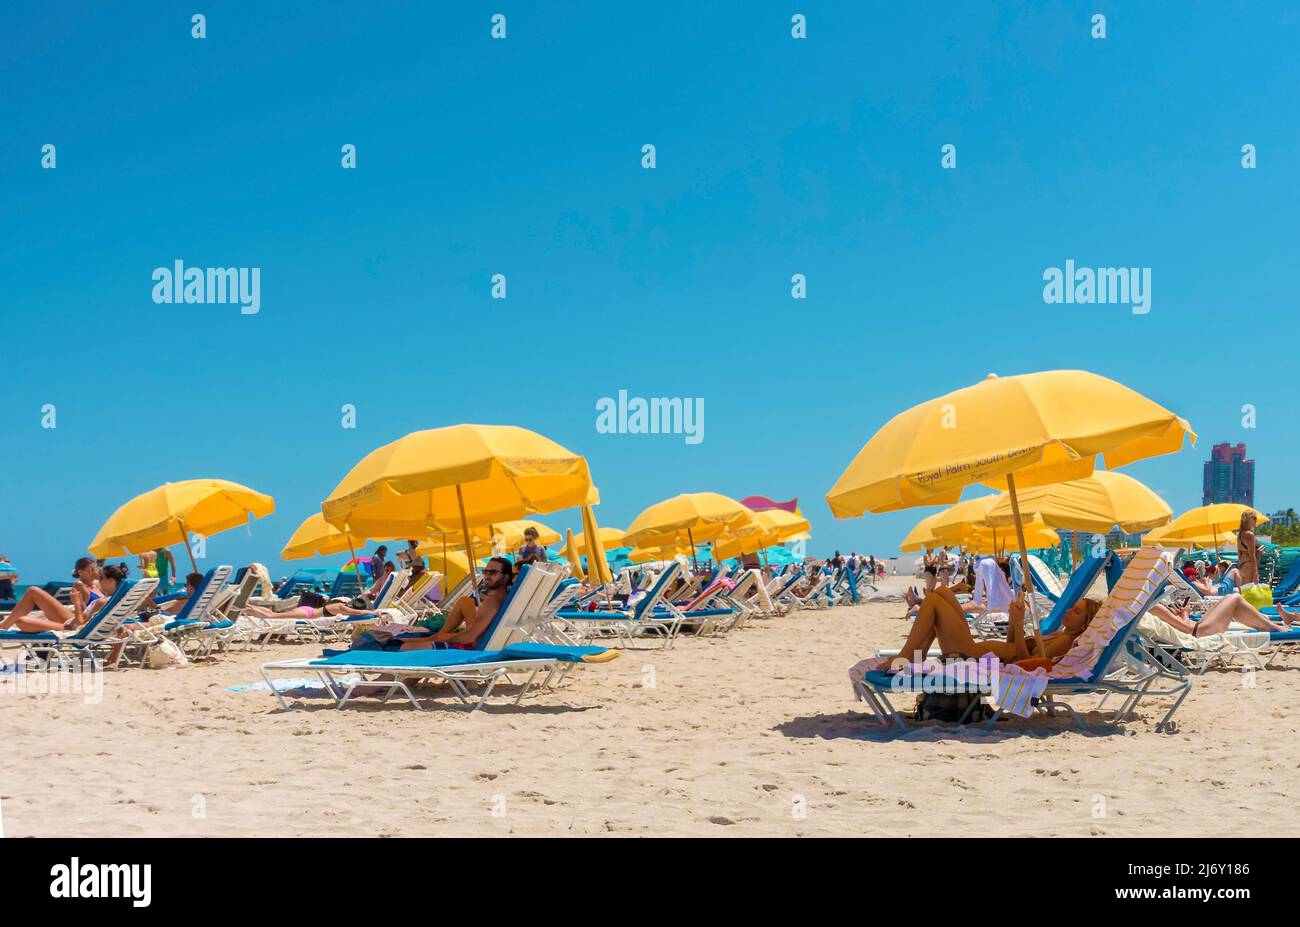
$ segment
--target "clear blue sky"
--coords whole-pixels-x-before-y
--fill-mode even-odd
[[[816,532],[813,548],[889,552],[924,510],[845,521],[832,519],[822,496],[863,443],[896,411],[994,372],[1083,367],[1118,379],[1191,419],[1201,447],[1130,468],[1179,510],[1199,503],[1201,464],[1214,441],[1245,441],[1257,461],[1257,503],[1268,510],[1300,502],[1290,465],[1300,454],[1295,418],[1296,216],[1300,198],[1300,7],[1292,3],[681,2],[367,3],[6,4],[0,12],[0,272],[3,284],[5,445],[0,466],[0,546],[31,580],[64,576],[115,506],[162,481],[219,475],[275,495],[275,515],[210,540],[208,562],[277,561],[282,542],[364,452],[412,430],[465,421],[522,424],[586,455],[603,494],[600,521],[623,527],[643,506],[685,489],[799,498]],[[189,265],[262,267],[262,312],[252,317],[226,305],[154,305],[150,272],[179,258]],[[1042,272],[1065,263],[1152,267],[1153,309],[1143,317],[1122,306],[1044,305]],[[623,388],[635,395],[704,397],[706,440],[596,433],[595,400]],[[490,300],[491,274],[508,275],[508,300]],[[1090,38],[1090,13],[1108,14],[1108,38]],[[790,299],[791,274],[807,274],[808,300]],[[808,15],[808,39],[790,38],[791,13]],[[190,14],[207,13],[207,39],[190,38]],[[491,40],[489,18],[506,13],[509,38]],[[358,428],[339,428],[341,404],[357,404]],[[342,144],[358,146],[358,169],[340,169]],[[1258,146],[1258,170],[1240,168],[1244,143]],[[944,143],[957,145],[958,169],[939,168]],[[1258,428],[1241,428],[1242,403],[1258,406]],[[657,145],[657,169],[640,168],[642,144]],[[58,168],[40,169],[43,144],[57,145]],[[58,428],[41,429],[44,403],[56,405]],[[579,520],[569,511],[548,520],[561,531]]]

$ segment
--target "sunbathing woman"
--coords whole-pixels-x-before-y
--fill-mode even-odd
[[[1008,637],[1006,641],[979,641],[975,640],[954,594],[948,589],[938,587],[921,602],[917,617],[899,654],[890,664],[895,667],[924,659],[932,644],[937,641],[942,654],[973,658],[991,653],[1004,662],[1013,662],[1036,656],[1045,656],[1054,660],[1064,655],[1087,627],[1100,609],[1100,603],[1092,599],[1081,599],[1063,618],[1061,630],[1043,636],[1044,654],[1038,652],[1037,641],[1024,635],[1025,604],[1023,600],[1012,601],[1008,608]]]
[[[313,593],[304,593],[298,605],[292,609],[278,612],[263,606],[249,604],[245,606],[245,612],[265,620],[276,621],[287,619],[312,620],[325,617],[352,616],[361,616],[374,614],[373,610],[356,609],[349,606],[347,599],[340,598],[327,600]]]
[[[1211,606],[1199,621],[1191,619],[1191,608],[1173,608],[1160,604],[1150,607],[1150,614],[1160,618],[1178,630],[1191,635],[1201,637],[1217,634],[1226,631],[1233,620],[1255,630],[1277,632],[1289,631],[1300,619],[1300,613],[1290,611],[1279,605],[1275,607],[1284,623],[1272,622],[1239,593],[1232,593]]]
[[[76,583],[71,592],[74,607],[70,610],[44,589],[34,586],[28,588],[7,617],[0,624],[0,629],[15,629],[30,633],[49,631],[73,630],[92,614],[96,603],[105,600],[105,594],[101,589],[98,563],[92,558],[84,557],[76,562],[73,573]]]

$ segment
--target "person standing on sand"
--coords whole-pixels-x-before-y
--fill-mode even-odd
[[[1252,509],[1242,513],[1237,534],[1238,559],[1237,568],[1240,578],[1240,593],[1243,599],[1257,610],[1273,605],[1271,589],[1267,585],[1260,582],[1259,563],[1259,548],[1255,534],[1257,515]]]
[[[164,595],[170,594],[170,583],[171,577],[177,575],[176,563],[169,548],[160,548],[154,552],[157,577],[159,581],[158,590],[159,594]]]
[[[385,545],[379,545],[369,562],[372,582],[377,579],[382,581],[385,571],[385,566],[388,549]]]

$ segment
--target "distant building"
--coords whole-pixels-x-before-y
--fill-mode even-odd
[[[1300,517],[1292,507],[1288,509],[1280,510],[1269,515],[1269,522],[1270,526],[1284,527],[1290,527],[1300,523]]]
[[[1203,466],[1203,504],[1226,503],[1236,503],[1254,506],[1254,476],[1255,460],[1246,458],[1246,447],[1244,443],[1233,444],[1221,443],[1213,446],[1210,459]]]

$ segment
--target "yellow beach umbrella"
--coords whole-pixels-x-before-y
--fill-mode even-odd
[[[1038,514],[1049,527],[1103,534],[1118,526],[1126,532],[1139,532],[1167,524],[1172,517],[1172,510],[1158,494],[1133,477],[1115,471],[1097,471],[1087,478],[1020,490],[1017,498],[1022,515]],[[987,515],[992,523],[1009,526],[1014,523],[1009,496],[1002,494]]]
[[[522,546],[524,542],[524,531],[528,528],[534,528],[538,533],[538,545],[549,546],[562,540],[560,533],[537,521],[526,519],[520,519],[479,526],[473,530],[473,536],[490,544],[499,539],[506,550],[512,551]]]
[[[1246,512],[1254,512],[1259,524],[1267,522],[1268,518],[1264,513],[1243,504],[1227,503],[1219,503],[1194,508],[1183,513],[1169,523],[1165,529],[1163,536],[1169,540],[1182,540],[1205,535],[1222,535],[1239,527],[1241,516]]]
[[[1017,486],[1028,487],[1084,478],[1092,473],[1100,456],[1110,468],[1181,449],[1185,435],[1196,439],[1188,422],[1136,392],[1112,380],[1086,371],[1051,371],[999,378],[992,375],[976,384],[929,400],[895,416],[871,437],[825,496],[834,516],[844,518],[923,505],[956,503],[964,487],[978,483],[1008,490],[1017,536],[1024,532],[1016,496]],[[1017,537],[1022,556],[1027,556],[1027,545]]]
[[[759,527],[759,532],[736,537],[729,533],[715,541],[712,547],[713,557],[718,560],[729,559],[747,553],[757,553],[766,548],[778,545],[789,540],[810,537],[810,523],[802,515],[778,509],[751,512],[753,520]]]
[[[728,533],[734,536],[755,535],[760,531],[753,519],[753,512],[739,502],[722,494],[710,492],[699,492],[682,494],[662,501],[644,510],[633,520],[626,533],[626,542],[639,547],[654,547],[677,543],[687,543],[693,549],[698,544],[715,540]]]
[[[590,582],[597,585],[613,583],[613,576],[603,550],[597,550],[587,554],[587,574]],[[584,504],[581,508],[584,536],[597,539],[597,546],[607,543],[611,539],[604,536],[596,522],[592,504]],[[578,547],[570,539],[576,556]],[[620,542],[623,535],[617,532]]]
[[[452,588],[471,572],[471,564],[463,550],[443,549],[439,540],[422,543],[417,549],[417,553],[427,558],[428,569],[444,574],[442,589],[444,593]]]
[[[189,542],[190,531],[207,537],[274,512],[274,498],[239,484],[221,479],[197,479],[164,484],[134,498],[117,509],[109,518],[91,543],[89,551],[98,558],[146,551],[184,543],[195,572],[197,568]]]
[[[347,474],[321,506],[326,521],[357,534],[423,538],[459,529],[472,558],[474,548],[469,528],[487,526],[583,504],[593,490],[586,459],[536,433],[513,426],[463,424],[415,432],[370,452]]]
[[[348,552],[356,559],[355,549],[366,545],[369,538],[352,535],[345,531],[341,531],[326,522],[321,514],[318,512],[307,517],[295,531],[281,552],[281,557],[287,560],[302,559]],[[391,538],[380,538],[376,540],[388,540]]]
[[[1222,538],[1239,527],[1242,515],[1247,512],[1255,512],[1257,524],[1269,521],[1265,514],[1247,505],[1232,503],[1217,503],[1193,508],[1181,514],[1164,528],[1159,536],[1168,541],[1180,541],[1205,545],[1212,543],[1217,549]]]
[[[991,554],[1001,554],[1016,537],[1012,531],[1005,529],[999,530],[994,527],[982,527],[973,530],[962,536],[959,542],[960,546],[970,553]],[[1060,542],[1060,536],[1038,518],[1024,524],[1024,535],[1026,547],[1030,549],[1040,549],[1058,546]]]
[[[989,510],[998,500],[998,495],[993,494],[960,502],[941,512],[930,525],[931,531],[940,544],[960,544],[963,537],[981,529],[991,529],[989,518]]]
[[[615,528],[600,526],[596,532],[599,539],[599,545],[602,550],[607,551],[620,547],[627,546],[624,532]],[[585,530],[575,536],[575,543],[580,554],[587,554],[587,534]]]
[[[694,556],[695,549],[687,545],[670,544],[665,546],[647,547],[633,547],[627,556],[628,560],[635,563],[643,563],[653,561],[663,561],[672,560],[676,555]]]
[[[1237,536],[1235,531],[1228,531],[1221,533],[1210,531],[1198,532],[1185,532],[1183,536],[1173,538],[1168,535],[1170,526],[1166,525],[1153,529],[1145,534],[1142,539],[1142,545],[1151,545],[1173,543],[1205,547],[1214,546],[1235,546],[1237,542]]]
[[[584,579],[584,573],[580,558],[577,552],[573,534],[571,529],[566,529],[566,543],[564,547],[564,554],[570,565],[571,574],[578,579]]]
[[[943,544],[936,537],[933,531],[933,524],[946,513],[946,509],[927,516],[919,521],[906,535],[900,545],[900,551],[904,553],[913,553],[918,552],[925,548]]]

